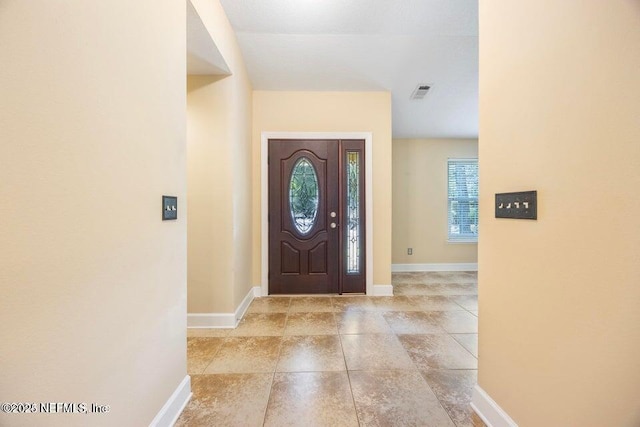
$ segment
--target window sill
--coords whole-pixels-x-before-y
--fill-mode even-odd
[[[477,244],[479,240],[475,239],[457,239],[455,240],[447,240],[447,243],[452,244]]]

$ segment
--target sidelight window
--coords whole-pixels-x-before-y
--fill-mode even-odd
[[[346,173],[347,193],[346,191],[347,233],[347,262],[347,274],[360,273],[360,251],[361,247],[360,242],[361,225],[360,212],[360,153],[357,151],[347,151]]]

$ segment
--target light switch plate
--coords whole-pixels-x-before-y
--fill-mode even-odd
[[[495,218],[501,218],[524,219],[537,220],[537,191],[527,191],[525,192],[501,193],[496,193],[495,198]]]
[[[162,220],[177,220],[177,197],[173,196],[166,196],[162,195]]]

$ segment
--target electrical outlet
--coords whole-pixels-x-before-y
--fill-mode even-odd
[[[407,250],[407,254],[410,255],[412,255],[413,251],[413,250],[412,248],[408,248]]]

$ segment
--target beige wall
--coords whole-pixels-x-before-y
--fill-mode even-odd
[[[478,158],[478,139],[393,139],[393,219],[392,238],[393,244],[392,259],[394,264],[465,263],[477,263],[477,243],[447,243],[448,209],[447,162],[448,158]],[[413,255],[408,255],[407,248],[413,248]]]
[[[635,220],[640,209],[640,2],[627,0],[597,1],[527,1],[485,0],[480,2],[480,187],[479,299],[480,303],[479,384],[521,427],[551,426],[626,427],[640,426],[640,269],[640,228]],[[492,205],[494,192],[538,189],[538,221],[495,220]]]
[[[109,414],[93,415],[34,414],[26,415],[0,414],[0,425],[72,425],[137,426],[148,425],[186,375],[185,328],[186,309],[185,10],[184,2],[128,1],[119,0],[104,2],[66,1],[36,2],[3,0],[0,10],[0,191],[2,218],[0,222],[0,326],[1,358],[0,387],[3,402],[95,402],[112,406]],[[178,221],[161,222],[161,195],[178,195]]]
[[[252,90],[235,36],[218,0],[192,0],[193,4],[233,74],[229,76],[189,76],[187,89],[188,143],[188,312],[193,313],[233,313],[252,287],[250,267],[252,243],[251,200],[251,132]]]
[[[261,132],[373,132],[373,206],[374,284],[391,284],[390,266],[391,262],[391,98],[389,93],[383,92],[285,92],[255,91],[253,108],[253,284],[260,285],[261,238],[260,197]]]

